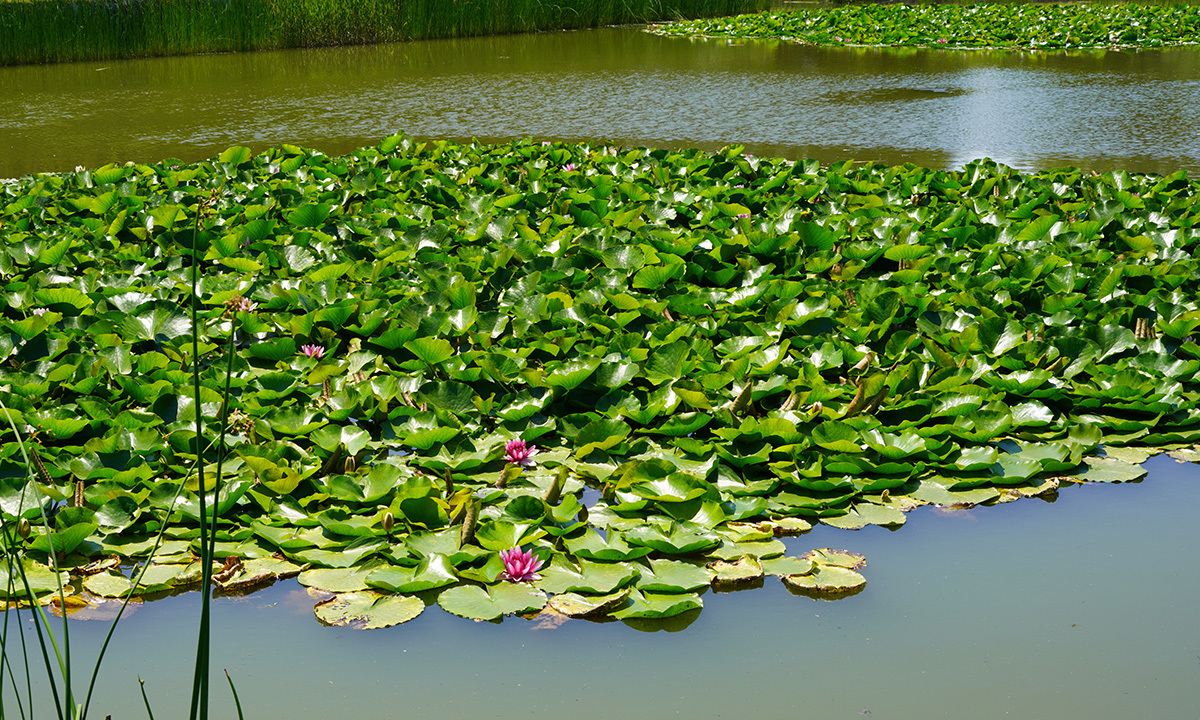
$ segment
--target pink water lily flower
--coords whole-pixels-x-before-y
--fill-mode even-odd
[[[323,357],[325,353],[325,347],[318,345],[312,345],[306,344],[301,347],[301,351],[305,356],[317,359],[319,359]]]
[[[506,462],[527,467],[531,467],[536,463],[531,457],[538,452],[535,446],[531,445],[527,446],[524,440],[517,439],[509,441],[505,446],[505,458]]]
[[[47,308],[41,307],[37,308],[33,308],[31,311],[32,314],[36,316],[40,316],[47,312]]]
[[[570,172],[576,170],[577,166],[573,163],[567,163],[562,166],[562,170],[565,172]]]
[[[512,583],[536,581],[541,579],[537,572],[542,566],[542,560],[529,551],[524,550],[518,546],[499,553],[505,569],[499,577]]]

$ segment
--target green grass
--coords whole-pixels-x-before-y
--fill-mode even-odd
[[[551,2],[542,0],[37,0],[30,2],[0,2],[0,61],[3,65],[353,44],[592,27],[603,25],[709,16],[764,9],[766,0],[587,0]]]

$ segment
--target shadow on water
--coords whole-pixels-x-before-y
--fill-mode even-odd
[[[236,143],[261,148],[282,143],[303,144],[331,153],[343,153],[402,130],[413,136],[496,141],[525,137],[654,146],[715,148],[734,142],[757,154],[816,158],[824,162],[855,159],[951,168],[984,155],[1026,169],[1066,165],[1162,172],[1200,168],[1200,50],[1188,48],[1134,52],[1077,51],[1044,53],[881,48],[819,48],[772,41],[733,41],[655,37],[631,27],[598,30],[353,47],[0,68],[0,177],[128,160],[202,159]]]
[[[824,526],[787,542],[791,554],[828,546],[866,553],[868,586],[861,594],[831,602],[792,596],[775,578],[746,593],[704,593],[705,609],[664,625],[508,619],[498,624],[474,623],[433,608],[406,625],[368,633],[322,626],[312,617],[313,598],[293,580],[257,593],[216,601],[214,658],[235,677],[248,717],[378,716],[609,719],[615,710],[633,717],[745,718],[747,706],[764,716],[923,718],[1129,718],[1151,711],[1155,717],[1189,717],[1194,711],[1194,687],[1200,672],[1200,568],[1193,559],[1200,544],[1200,467],[1152,458],[1148,479],[1135,485],[1064,486],[1053,505],[1034,499],[968,510],[917,509],[897,533],[873,526],[855,533]],[[198,596],[194,593],[142,605],[122,624],[102,676],[96,708],[115,717],[141,717],[136,677],[141,676],[162,717],[180,716],[189,686],[190,645]],[[103,623],[77,622],[71,634],[85,651],[100,640]]]

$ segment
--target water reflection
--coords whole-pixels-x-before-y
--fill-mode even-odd
[[[524,137],[711,149],[738,142],[757,154],[816,158],[825,163],[849,159],[955,167],[984,155],[1025,169],[1069,165],[1165,172],[1200,167],[1200,52],[1193,48],[1129,52],[1083,51],[1045,53],[877,48],[816,48],[780,42],[696,40],[656,37],[628,27],[602,30],[355,47],[0,68],[0,95],[10,100],[0,107],[0,176],[125,160],[196,159],[212,156],[229,145],[305,144],[334,154],[372,143],[400,129],[414,136],[496,141]]]

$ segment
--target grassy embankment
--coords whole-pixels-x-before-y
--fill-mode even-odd
[[[657,29],[664,34],[716,37],[735,37],[780,39],[815,45],[920,46],[947,48],[1011,48],[1033,50],[1084,48],[1146,48],[1192,44],[1200,40],[1200,6],[1180,4],[1039,4],[1007,3],[1001,4],[949,5],[864,4],[829,8],[807,8],[786,12],[770,12],[679,23]]]
[[[720,15],[766,8],[766,0],[581,0],[570,2],[545,2],[538,0],[177,0],[38,0],[0,3],[0,64],[4,65],[351,44],[592,27],[603,25]]]

